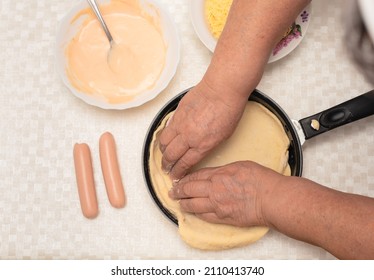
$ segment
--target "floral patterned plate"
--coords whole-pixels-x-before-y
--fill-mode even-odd
[[[311,14],[312,11],[310,3],[298,16],[295,20],[293,24],[285,34],[285,36],[277,45],[273,50],[269,59],[269,63],[276,61],[284,57],[294,50],[300,43],[305,35],[308,28]],[[205,19],[204,4],[205,0],[195,0],[190,2],[190,13],[192,24],[194,28],[196,33],[205,46],[213,53],[217,42],[217,40],[213,36],[210,31]]]
[[[277,44],[273,50],[269,59],[269,63],[273,62],[282,58],[289,54],[292,51],[299,45],[305,35],[308,28],[310,19],[311,11],[311,4],[309,4],[297,17],[293,24],[285,34],[285,37]]]

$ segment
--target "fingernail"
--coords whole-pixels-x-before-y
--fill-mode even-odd
[[[167,127],[172,119],[173,115],[167,120],[167,121],[165,125],[165,127]]]
[[[173,166],[172,164],[170,165],[166,166],[168,167],[163,168],[163,171],[167,174],[169,174],[170,173]]]
[[[178,184],[180,180],[179,179],[176,179],[172,180],[172,185],[173,187],[177,185]]]
[[[174,196],[174,192],[173,188],[171,188],[168,193],[169,197],[173,199],[176,198]]]
[[[164,145],[159,144],[159,148],[162,154],[163,152],[164,154],[164,152],[166,148]]]

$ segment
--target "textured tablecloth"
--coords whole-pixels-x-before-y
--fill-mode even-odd
[[[189,247],[178,237],[177,228],[159,210],[151,198],[143,178],[142,157],[143,142],[149,125],[156,114],[166,102],[183,90],[197,83],[202,76],[212,56],[200,41],[193,30],[189,15],[188,2],[193,0],[160,1],[172,15],[181,38],[181,60],[176,74],[170,85],[155,99],[141,107],[123,111],[107,111],[87,105],[69,92],[55,72],[54,63],[56,32],[60,18],[79,1],[21,1],[1,0],[0,5],[0,245],[0,259],[330,259],[334,257],[322,249],[289,238],[273,230],[255,244],[241,248],[216,252],[204,252]],[[300,119],[356,96],[373,88],[365,79],[351,59],[344,43],[343,12],[345,0],[314,0],[309,28],[303,41],[290,55],[268,66],[258,89],[275,99],[292,118]],[[374,133],[373,116],[308,140],[304,146],[304,176],[325,185],[344,191],[374,196]],[[128,200],[127,206],[120,210],[112,208],[108,201],[101,172],[98,150],[99,135],[108,130],[115,136],[123,180]],[[77,142],[87,142],[91,148],[100,214],[95,220],[88,220],[81,214],[73,163],[73,145]]]

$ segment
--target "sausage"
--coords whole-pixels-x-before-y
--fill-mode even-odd
[[[112,206],[116,208],[122,208],[125,206],[126,200],[120,172],[116,152],[116,147],[114,138],[112,134],[108,132],[101,135],[99,142],[100,159],[101,163],[102,171],[107,192],[108,198]]]
[[[73,155],[74,153],[74,160],[77,184],[80,201],[81,208],[83,215],[87,218],[91,219],[95,218],[98,214],[98,204],[96,194],[93,172],[90,149],[88,145],[84,143],[80,144],[76,143],[74,146]]]

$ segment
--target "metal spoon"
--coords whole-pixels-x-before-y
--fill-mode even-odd
[[[111,49],[115,43],[111,34],[102,16],[98,6],[95,0],[87,0],[87,1],[91,7],[98,19],[109,41],[110,45]]]
[[[98,6],[95,0],[87,0],[98,19],[108,39],[110,44],[110,48],[108,52],[107,59],[108,64],[110,69],[115,73],[121,73],[123,69],[131,66],[133,62],[133,53],[127,45],[120,43],[119,45],[115,42],[102,16]]]

